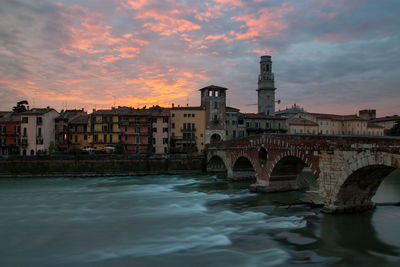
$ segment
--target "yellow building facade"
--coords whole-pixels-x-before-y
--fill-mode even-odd
[[[199,153],[204,150],[205,142],[205,109],[201,107],[175,107],[170,110],[170,127],[171,131],[170,140],[170,150],[172,153],[177,152],[195,152]]]
[[[93,111],[93,113],[89,115],[88,126],[88,140],[89,146],[98,150],[102,149],[103,147],[116,146],[119,141],[120,137],[119,117],[116,109],[112,109],[110,110],[103,110]]]

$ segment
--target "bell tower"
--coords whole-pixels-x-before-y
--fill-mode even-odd
[[[271,56],[266,55],[261,57],[260,64],[260,73],[258,79],[258,90],[257,88],[258,96],[258,113],[266,115],[275,115],[275,89],[276,91],[274,80],[274,74],[272,71],[272,65]]]

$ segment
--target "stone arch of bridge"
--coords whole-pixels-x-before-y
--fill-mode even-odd
[[[385,178],[392,172],[397,169],[400,170],[400,156],[396,158],[387,153],[379,153],[375,155],[360,153],[348,161],[348,167],[345,172],[345,176],[341,184],[336,185],[336,193],[334,198],[333,205],[340,211],[354,211],[354,209],[363,210],[373,208],[374,204],[371,200],[375,194],[379,186]]]
[[[292,183],[294,188],[314,189],[318,189],[319,186],[317,181],[318,175],[317,177],[318,171],[309,162],[307,158],[302,155],[298,156],[298,155],[285,154],[277,157],[268,171],[269,183],[279,182],[283,182]]]
[[[233,156],[231,165],[232,167],[232,171],[231,178],[236,179],[250,179],[252,180],[258,176],[257,173],[256,165],[254,161],[253,157],[252,157],[246,153],[241,152],[234,157]]]
[[[210,159],[208,160],[207,165],[207,170],[210,171],[227,171],[228,166],[224,160],[224,157],[219,155],[212,155]]]

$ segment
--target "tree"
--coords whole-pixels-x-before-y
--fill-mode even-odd
[[[28,105],[28,101],[24,100],[17,102],[17,105],[13,107],[13,112],[20,113],[27,111],[27,109],[25,105]]]
[[[398,121],[396,121],[395,125],[390,129],[388,134],[391,136],[400,136],[400,120]]]

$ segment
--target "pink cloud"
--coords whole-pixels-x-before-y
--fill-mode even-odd
[[[288,2],[284,2],[281,7],[262,8],[255,14],[250,14],[242,16],[236,17],[235,20],[236,21],[245,23],[240,27],[244,30],[240,31],[236,31],[232,30],[231,35],[235,36],[236,39],[241,40],[245,39],[246,40],[256,41],[258,37],[259,38],[269,38],[278,36],[282,34],[282,31],[288,28],[289,24],[283,21],[284,16],[293,11]]]

